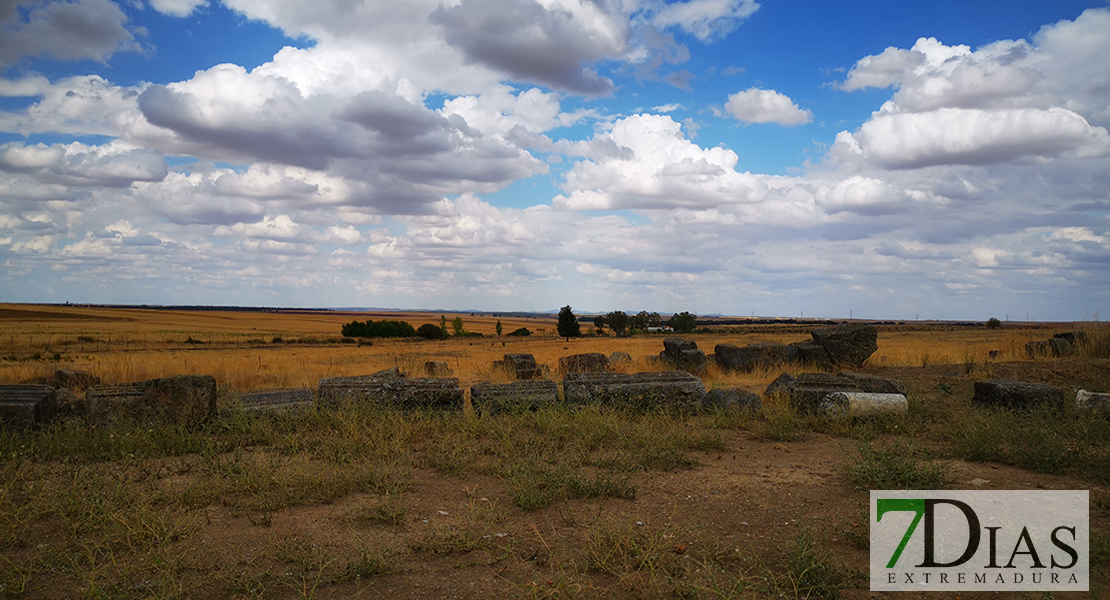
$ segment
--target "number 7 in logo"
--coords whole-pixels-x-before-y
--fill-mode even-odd
[[[922,518],[925,510],[925,499],[876,499],[877,522],[881,521],[884,514],[888,512],[915,512],[914,517],[897,548],[885,568],[893,568]]]

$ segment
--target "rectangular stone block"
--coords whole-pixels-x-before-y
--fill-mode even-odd
[[[240,408],[247,411],[298,410],[309,408],[313,405],[313,392],[309,389],[277,389],[275,390],[265,390],[246,393],[240,396]]]
[[[0,385],[0,425],[20,429],[49,424],[53,420],[57,410],[55,391],[53,387],[46,385],[21,385]]]
[[[480,382],[471,387],[471,403],[476,410],[490,414],[509,411],[532,410],[558,403],[558,387],[554,381],[543,379],[541,380],[523,380],[506,383]]]
[[[124,418],[142,422],[155,420],[190,425],[202,423],[216,416],[217,386],[214,376],[185,375],[138,382],[91,386],[86,395],[90,424],[97,426],[108,426]]]
[[[706,392],[703,382],[698,378],[685,371],[666,371],[657,373],[622,374],[618,373],[570,373],[564,380],[564,395],[568,403],[587,404],[592,403],[633,406],[639,408],[671,407],[689,410],[699,410]]]
[[[414,407],[462,408],[463,390],[459,387],[458,378],[417,378],[403,377],[385,378],[369,376],[324,378],[320,381],[317,397],[321,403],[334,403],[351,401],[377,403],[394,406]]]
[[[608,357],[600,353],[587,353],[572,355],[560,358],[559,363],[559,368],[563,373],[582,372],[603,372],[608,370]]]
[[[1000,406],[1008,408],[1026,408],[1041,404],[1048,404],[1053,406],[1062,407],[1064,403],[1064,394],[1062,389],[1045,384],[1033,383],[999,379],[974,382],[974,389],[973,403],[988,406]]]

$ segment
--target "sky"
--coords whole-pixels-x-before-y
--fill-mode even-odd
[[[930,2],[787,0],[91,0],[0,0],[0,301],[522,311],[612,311],[874,319],[1093,320],[1110,316],[1110,9],[1105,0],[938,0]]]

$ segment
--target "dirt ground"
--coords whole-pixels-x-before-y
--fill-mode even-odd
[[[730,434],[730,451],[699,453],[697,468],[674,472],[641,474],[635,477],[636,500],[600,499],[571,500],[529,513],[511,506],[502,485],[493,477],[454,478],[428,468],[414,472],[415,487],[405,494],[407,521],[397,526],[361,523],[351,516],[376,499],[359,494],[330,505],[295,508],[277,513],[264,525],[254,515],[234,514],[219,506],[210,507],[198,546],[206,555],[194,557],[200,570],[255,570],[290,568],[270,557],[275,541],[314,544],[324,555],[343,556],[359,545],[385,549],[397,559],[394,573],[315,589],[315,598],[489,598],[525,596],[642,597],[643,590],[602,574],[585,576],[565,570],[566,548],[586,546],[586,530],[602,521],[660,541],[677,562],[696,555],[754,553],[773,563],[778,552],[799,530],[812,531],[844,566],[866,574],[869,553],[846,540],[848,532],[866,535],[867,490],[854,490],[840,472],[839,463],[852,449],[854,442],[813,433],[801,442],[762,442],[743,431]],[[1036,474],[1003,465],[954,462],[952,489],[1087,489],[1088,485],[1070,478]],[[448,531],[471,525],[490,541],[486,548],[445,555],[408,550],[431,531]],[[279,588],[264,590],[264,598],[303,598],[305,589]],[[861,576],[853,589],[843,590],[843,598],[874,597]],[[226,588],[202,588],[197,597],[227,597]],[[964,593],[964,599],[989,596]]]

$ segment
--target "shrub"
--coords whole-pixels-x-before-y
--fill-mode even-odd
[[[383,338],[402,337],[413,337],[417,335],[416,331],[409,323],[402,321],[383,320],[379,321],[368,320],[364,322],[356,321],[343,325],[341,332],[344,337],[360,337],[364,338],[379,337]]]
[[[416,334],[420,337],[430,340],[438,340],[443,339],[446,337],[442,328],[434,324],[429,323],[421,325],[416,331]]]
[[[532,332],[525,327],[522,327],[507,334],[507,336],[518,337],[526,337],[532,335]]]
[[[995,317],[991,317],[986,324],[987,329],[997,329],[1001,328],[1002,324],[999,319]]]

